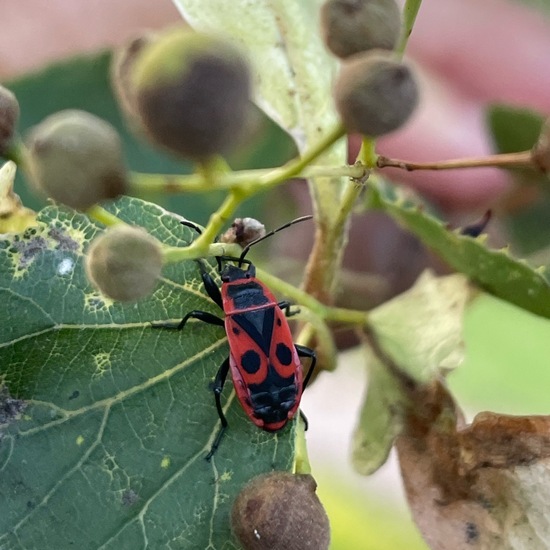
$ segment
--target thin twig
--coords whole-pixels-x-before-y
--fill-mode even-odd
[[[489,167],[507,168],[514,167],[533,167],[531,155],[531,151],[522,151],[524,152],[492,155],[484,157],[476,157],[433,162],[427,163],[416,163],[402,160],[379,156],[377,160],[377,168],[383,168],[393,167],[408,171],[421,170],[441,170],[470,168]]]

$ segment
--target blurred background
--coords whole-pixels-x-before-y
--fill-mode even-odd
[[[419,70],[422,92],[421,107],[404,129],[380,141],[378,153],[417,162],[526,150],[533,146],[544,118],[550,114],[550,0],[424,0],[407,52]],[[16,93],[22,110],[20,126],[22,133],[47,115],[63,108],[83,108],[113,122],[123,136],[127,161],[132,170],[164,173],[189,172],[192,167],[140,143],[126,128],[111,92],[109,77],[110,48],[143,30],[161,28],[181,20],[170,0],[157,0],[153,8],[148,0],[51,0],[46,10],[40,0],[3,0],[0,40],[0,81]],[[364,359],[349,335],[337,335],[343,351],[335,373],[322,373],[303,398],[303,408],[311,422],[308,434],[309,453],[320,496],[331,518],[334,550],[365,549],[426,548],[410,518],[394,457],[376,474],[366,479],[353,472],[350,463],[350,442],[367,383]],[[465,330],[467,356],[464,365],[449,377],[449,385],[469,418],[481,410],[521,414],[548,414],[550,323],[484,294],[468,308]],[[473,222],[490,207],[494,215],[488,230],[490,246],[509,245],[516,256],[528,258],[537,265],[550,264],[550,198],[548,180],[531,173],[480,169],[439,172],[383,172],[391,180],[408,185],[421,195],[433,212],[455,227]],[[361,212],[360,206],[352,223],[338,303],[370,308],[409,288],[419,274],[428,266],[442,273],[449,270],[413,237],[381,214]],[[254,136],[229,162],[234,169],[276,166],[295,156],[296,148],[285,133],[259,114]],[[292,182],[266,195],[261,195],[244,204],[240,214],[258,218],[271,228],[301,212],[311,211],[304,182]],[[203,224],[223,198],[216,193],[175,197],[144,197]],[[311,242],[310,228],[297,226],[290,236],[296,257],[288,266],[277,264],[289,278],[299,272]],[[16,190],[27,206],[37,209],[42,205],[18,178]],[[271,253],[263,253],[266,262],[289,244],[273,239]],[[350,156],[357,147],[357,138],[350,139]]]

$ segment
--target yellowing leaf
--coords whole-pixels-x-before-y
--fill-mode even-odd
[[[23,206],[18,195],[14,193],[13,187],[16,173],[16,166],[14,162],[8,160],[0,169],[0,234],[4,233],[21,232],[35,223],[36,215],[34,211]]]
[[[471,291],[466,277],[459,274],[439,278],[426,271],[410,290],[378,307],[369,314],[369,322],[380,347],[395,363],[398,369],[420,383],[428,382],[442,371],[456,368],[464,358],[464,348],[462,331],[464,310],[471,296]]]
[[[406,406],[406,398],[393,376],[370,349],[366,347],[368,371],[368,384],[367,391],[357,426],[353,435],[352,450],[352,461],[354,469],[362,475],[370,475],[385,463],[396,438],[401,432],[403,425],[403,416]]]

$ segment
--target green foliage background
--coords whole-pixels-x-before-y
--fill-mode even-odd
[[[100,229],[82,216],[49,207],[41,214],[43,223],[53,223],[59,233],[43,229],[25,234],[12,249],[3,248],[0,294],[10,315],[0,328],[0,372],[14,394],[32,399],[21,424],[23,433],[16,438],[8,427],[0,446],[0,511],[0,548],[64,548],[76,543],[83,547],[136,547],[146,536],[152,546],[159,540],[186,541],[207,533],[204,548],[233,548],[236,544],[227,538],[228,503],[246,478],[272,467],[289,469],[293,430],[274,439],[253,427],[239,407],[231,405],[229,415],[232,428],[223,446],[241,456],[239,465],[220,457],[208,465],[202,458],[218,425],[207,384],[227,351],[223,333],[211,326],[179,334],[149,330],[149,321],[179,317],[192,308],[216,310],[201,292],[193,263],[169,267],[162,285],[151,299],[132,307],[107,304],[91,290],[83,275],[81,261],[86,243]],[[466,319],[467,360],[448,380],[467,411],[488,410],[529,414],[546,413],[550,322],[491,296],[482,296],[470,307]],[[109,53],[65,63],[9,84],[22,104],[21,132],[61,108],[82,108],[113,122],[122,135],[130,169],[164,173],[186,173],[190,167],[145,145],[128,132],[111,93],[108,78]],[[311,456],[320,492],[333,523],[333,550],[364,548],[424,548],[411,522],[379,503],[384,496],[358,494],[354,488],[337,484],[338,472],[323,470],[320,457]],[[256,137],[230,161],[235,168],[253,168],[279,165],[296,152],[291,140],[269,120],[263,118]],[[136,219],[164,241],[181,244],[192,237],[175,219],[149,205],[124,199],[114,206],[118,213]],[[146,197],[202,224],[219,204],[220,194],[177,197]],[[549,207],[546,203],[538,206],[538,215],[508,220],[515,236],[515,248],[527,254],[549,244],[549,231],[536,232],[531,220],[547,219]],[[518,150],[506,137],[517,132],[519,114],[502,107],[488,113],[499,150]],[[387,203],[385,208],[416,232],[433,222]],[[270,210],[268,197],[261,196],[245,204],[244,212],[261,217]],[[38,208],[42,205],[18,179],[17,190],[27,206]],[[526,143],[532,139],[541,118],[525,114]],[[69,286],[61,279],[62,260],[73,260]],[[59,361],[69,349],[73,359],[68,363]],[[207,371],[200,358],[209,349]],[[432,226],[425,231],[433,238]],[[89,522],[99,514],[100,522]]]

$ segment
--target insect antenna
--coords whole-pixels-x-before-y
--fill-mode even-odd
[[[295,219],[277,228],[254,240],[247,245],[243,250],[239,258],[238,265],[241,266],[247,254],[252,246],[262,241],[278,232],[291,226],[298,223],[311,219],[314,216],[310,215],[306,215]]]

